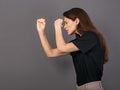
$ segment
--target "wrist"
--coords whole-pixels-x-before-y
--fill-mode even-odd
[[[61,27],[56,27],[55,30],[58,31],[62,30]]]
[[[45,34],[44,30],[39,30],[38,33],[41,34]]]

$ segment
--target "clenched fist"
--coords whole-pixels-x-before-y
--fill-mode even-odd
[[[61,29],[63,20],[61,19],[57,19],[56,21],[55,19],[54,25],[56,30],[59,29]]]
[[[46,23],[45,19],[41,18],[42,19],[37,19],[37,28],[38,32],[44,31],[45,29]]]

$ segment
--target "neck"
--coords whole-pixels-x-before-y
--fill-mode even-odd
[[[75,33],[81,36],[83,35],[76,30],[76,32]]]

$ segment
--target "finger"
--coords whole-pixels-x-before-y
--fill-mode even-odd
[[[45,22],[45,19],[41,18],[36,20],[38,21],[36,22]]]

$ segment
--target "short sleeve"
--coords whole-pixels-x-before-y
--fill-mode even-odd
[[[76,47],[80,49],[81,52],[85,53],[92,49],[97,43],[97,39],[98,41],[97,37],[98,38],[96,34],[92,32],[87,32],[81,37],[71,41]]]

